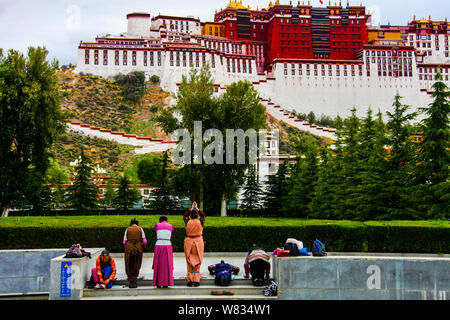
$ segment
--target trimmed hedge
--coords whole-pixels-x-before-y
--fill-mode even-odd
[[[95,216],[99,215],[103,216],[108,215],[154,215],[161,212],[160,210],[144,209],[121,210],[117,209],[98,210],[86,211],[82,213],[74,209],[57,209],[53,210],[40,211],[28,210],[24,210],[10,211],[8,216],[13,217],[38,216]],[[236,209],[232,210],[227,210],[227,215],[231,217],[281,217],[281,213],[266,209],[261,209],[249,211],[244,211]],[[174,209],[165,211],[164,215],[183,215],[187,209]],[[208,216],[220,216],[220,212],[208,212]]]
[[[450,253],[450,228],[444,227],[428,227],[406,226],[370,225],[347,227],[331,224],[329,225],[311,225],[291,227],[287,226],[272,227],[268,226],[204,226],[205,252],[245,252],[255,243],[270,251],[283,245],[287,238],[294,238],[302,241],[309,251],[314,240],[319,238],[325,245],[328,252],[382,252],[405,253]],[[84,247],[104,247],[113,252],[123,252],[122,240],[125,228],[121,227],[0,227],[0,249],[69,248],[72,243],[80,243]],[[185,233],[184,228],[176,227],[174,233],[173,244],[175,252],[182,252]],[[145,252],[153,252],[154,248],[155,237],[154,228],[144,228],[149,244]]]

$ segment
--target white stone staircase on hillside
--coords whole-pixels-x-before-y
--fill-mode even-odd
[[[149,137],[142,137],[132,134],[128,134],[121,132],[116,132],[106,129],[102,129],[98,127],[93,127],[89,125],[76,122],[67,122],[66,124],[69,130],[85,136],[98,138],[116,142],[120,144],[129,145],[137,147],[134,151],[137,154],[141,154],[155,152],[162,152],[175,147],[176,143],[175,141],[164,141],[161,139],[156,139]]]
[[[260,98],[261,101],[266,107],[267,112],[276,119],[284,122],[303,131],[305,131],[317,136],[331,139],[332,140],[336,140],[336,130],[332,128],[325,128],[312,124],[310,124],[306,121],[298,119],[289,112],[273,102],[269,101],[268,99]]]

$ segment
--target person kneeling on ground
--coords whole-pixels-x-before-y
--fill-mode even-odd
[[[270,257],[262,248],[257,246],[254,244],[247,254],[244,265],[245,271],[245,277],[249,279],[249,273],[251,274],[252,280],[254,286],[262,286],[264,283],[264,273],[267,279],[271,278],[270,277]]]
[[[107,289],[111,288],[113,284],[113,280],[115,279],[116,271],[116,267],[114,259],[110,256],[110,252],[107,250],[103,250],[100,256],[96,260],[96,268],[93,268],[91,273],[90,286],[96,289]]]
[[[208,266],[208,268],[210,275],[214,275],[215,277],[215,284],[217,285],[224,286],[228,286],[230,283],[239,272],[239,267],[226,263],[225,263],[223,259],[220,263],[213,265]]]

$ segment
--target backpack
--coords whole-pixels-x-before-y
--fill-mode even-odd
[[[284,249],[287,250],[289,250],[289,256],[300,256],[299,249],[296,243],[287,243],[284,245]]]
[[[312,250],[312,255],[315,256],[326,256],[327,254],[325,250],[325,247],[322,242],[316,239],[317,240],[313,243]]]
[[[263,291],[265,297],[266,296],[276,296],[277,294],[277,284],[273,281],[272,280],[271,284],[266,286]]]
[[[81,258],[85,256],[89,256],[89,258],[91,258],[91,254],[78,246],[79,245],[73,244],[68,250],[65,255],[64,258]]]

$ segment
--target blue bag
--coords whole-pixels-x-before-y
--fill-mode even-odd
[[[310,256],[310,254],[308,252],[307,248],[303,248],[299,250],[300,255],[303,256]]]
[[[314,243],[313,244],[312,251],[312,255],[315,256],[326,256],[327,254],[325,250],[325,247],[322,242],[316,239]]]

